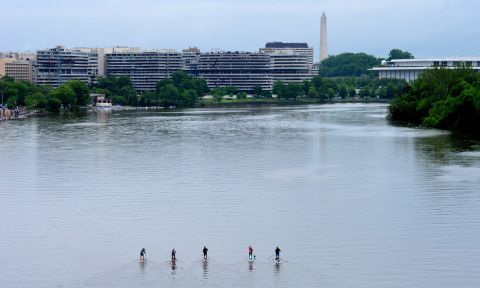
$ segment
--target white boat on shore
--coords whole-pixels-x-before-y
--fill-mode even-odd
[[[103,94],[90,94],[90,95],[92,98],[92,104],[93,110],[111,110],[112,108],[112,103],[111,99],[107,99],[105,95]]]

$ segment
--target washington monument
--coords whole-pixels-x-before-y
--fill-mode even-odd
[[[328,57],[327,40],[327,18],[325,14],[325,12],[323,12],[321,17],[320,38],[320,61],[321,61]]]

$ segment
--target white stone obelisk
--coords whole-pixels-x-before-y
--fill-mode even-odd
[[[325,14],[325,12],[323,12],[321,18],[320,37],[320,61],[321,61],[328,57],[327,38],[327,18]]]

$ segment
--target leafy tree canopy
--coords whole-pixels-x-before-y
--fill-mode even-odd
[[[407,51],[403,51],[399,49],[392,49],[389,53],[389,58],[388,56],[387,60],[398,59],[414,59],[414,57],[411,53]]]
[[[322,61],[320,65],[319,71],[319,75],[325,77],[346,77],[367,75],[373,73],[369,73],[368,69],[380,64],[381,60],[374,56],[363,53],[344,53],[333,56],[330,56]]]
[[[457,130],[480,130],[480,75],[471,69],[464,68],[452,69],[441,69],[432,69],[424,71],[411,87],[406,87],[402,93],[391,102],[389,109],[389,118],[392,120],[405,122],[417,125],[422,125],[439,128]]]

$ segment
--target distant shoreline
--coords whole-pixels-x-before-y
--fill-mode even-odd
[[[253,100],[228,100],[220,102],[212,101],[199,101],[194,107],[177,107],[173,108],[165,107],[146,107],[124,106],[117,106],[112,109],[99,111],[133,111],[137,110],[152,111],[173,111],[181,109],[222,108],[238,108],[261,107],[292,106],[324,104],[373,103],[381,103],[386,104],[390,103],[391,99],[359,99],[355,100],[351,99],[345,99],[329,100],[323,101],[314,99],[281,100],[269,99],[257,99]],[[41,110],[43,109],[35,109],[21,114],[20,117],[10,120],[24,119],[32,117],[41,117],[58,116],[59,114],[52,114]],[[91,107],[84,107],[77,111],[70,111],[66,110],[61,112],[60,114],[70,115],[77,113],[81,111],[85,112],[92,111]]]
[[[299,105],[322,104],[352,103],[383,103],[387,104],[391,102],[391,99],[346,99],[328,100],[308,99],[286,100],[264,99],[257,99],[253,100],[244,100],[240,101],[234,100],[225,100],[221,102],[211,101],[201,101],[192,108],[214,108],[237,107],[244,107],[267,106],[288,106]]]

